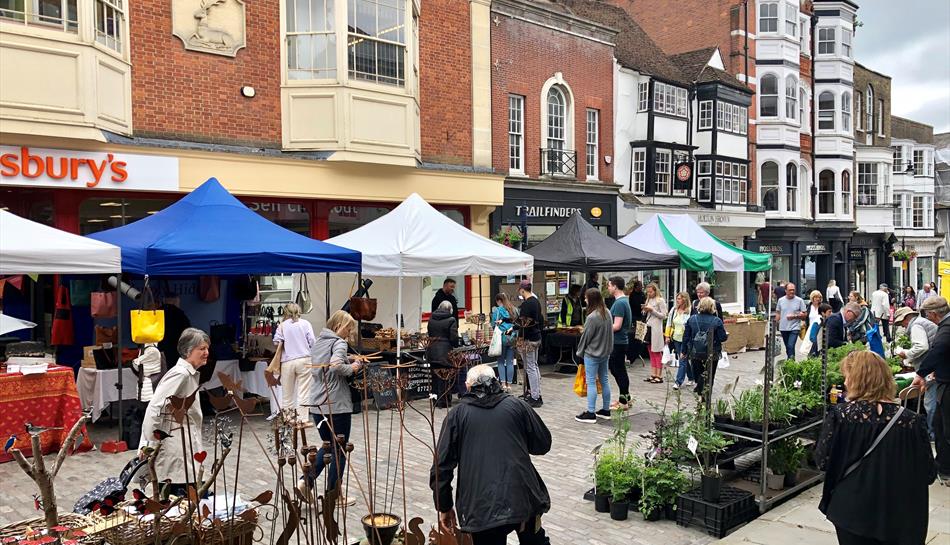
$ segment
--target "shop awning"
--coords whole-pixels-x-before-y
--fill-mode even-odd
[[[589,223],[579,214],[574,214],[551,235],[526,251],[535,257],[534,265],[537,270],[584,271],[632,271],[676,268],[679,264],[679,260],[675,255],[652,253],[620,243],[599,231]]]
[[[719,239],[704,229],[689,216],[685,214],[656,214],[646,223],[620,240],[625,245],[658,254],[677,256],[680,268],[693,271],[715,271],[738,272],[768,271],[771,266],[771,255],[737,248]]]
[[[360,271],[360,253],[303,236],[278,226],[248,208],[228,192],[215,178],[211,178],[182,199],[155,214],[125,226],[93,234],[88,237],[122,247],[122,271],[131,273],[171,276],[257,274],[275,273]]]
[[[114,245],[92,240],[22,218],[5,210],[0,210],[0,275],[17,274],[89,274],[114,273],[120,271],[120,249]]]
[[[362,272],[366,275],[395,276],[438,276],[471,274],[504,275],[529,274],[532,270],[533,258],[529,255],[497,243],[474,232],[452,220],[431,206],[417,194],[413,193],[404,202],[384,216],[350,232],[332,238],[327,241],[344,247],[361,249],[362,257]]]

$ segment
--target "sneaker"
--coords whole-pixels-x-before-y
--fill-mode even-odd
[[[676,383],[675,382],[672,386],[673,391],[674,390],[678,390],[680,389],[680,385]]]
[[[595,414],[597,418],[606,419],[611,419],[612,415],[611,411],[607,409],[598,410]]]
[[[586,411],[574,417],[576,421],[584,423],[596,423],[597,417],[593,412]]]
[[[530,407],[534,408],[538,408],[542,406],[543,406],[543,402],[540,398],[536,399],[530,398],[526,401]]]
[[[337,499],[337,506],[344,506],[348,507],[353,506],[357,503],[355,498],[351,498],[344,496],[342,496]]]

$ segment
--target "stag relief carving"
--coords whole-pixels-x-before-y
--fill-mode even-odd
[[[173,16],[174,24],[173,33],[182,40],[186,49],[235,57],[237,51],[245,46],[245,16],[244,5],[241,0],[173,0]]]

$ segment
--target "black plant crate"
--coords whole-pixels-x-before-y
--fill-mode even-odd
[[[697,488],[680,495],[677,500],[677,524],[681,526],[691,526],[704,529],[708,534],[717,538],[722,538],[731,530],[755,518],[758,514],[758,509],[753,493],[733,487],[722,486],[720,501],[716,503],[703,501],[701,488]]]

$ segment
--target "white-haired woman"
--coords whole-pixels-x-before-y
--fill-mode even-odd
[[[280,370],[282,393],[282,409],[293,411],[296,422],[300,425],[309,423],[306,409],[302,409],[300,405],[308,402],[313,381],[310,366],[312,362],[311,351],[316,341],[312,326],[309,321],[300,319],[301,309],[296,303],[288,303],[283,310],[283,321],[277,328],[274,338],[275,343],[283,343]]]
[[[142,423],[142,432],[140,440],[140,457],[146,456],[149,449],[155,449],[161,443],[155,462],[156,472],[159,482],[170,482],[169,492],[178,496],[186,493],[188,484],[195,484],[201,463],[194,460],[193,454],[204,451],[202,439],[202,411],[197,396],[199,385],[199,369],[208,362],[210,339],[208,334],[198,328],[186,328],[176,344],[180,357],[175,365],[166,373],[157,386],[147,407]],[[187,411],[185,419],[180,423],[175,420],[169,398],[189,398],[192,394],[196,396]],[[184,440],[182,433],[178,428],[184,428]]]

